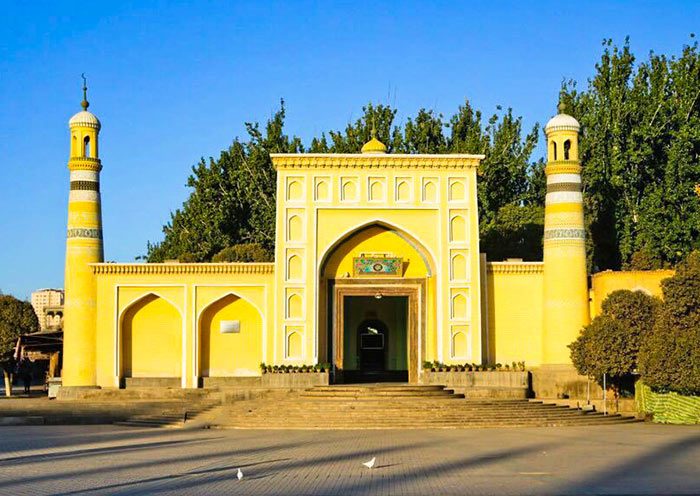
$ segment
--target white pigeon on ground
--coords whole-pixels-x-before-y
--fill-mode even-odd
[[[241,480],[243,477],[243,473],[239,467],[236,475],[238,480]]]
[[[362,464],[368,468],[368,469],[372,469],[375,463],[376,457],[373,457],[370,461],[366,462],[365,462]]]

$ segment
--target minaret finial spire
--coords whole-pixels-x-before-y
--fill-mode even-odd
[[[83,80],[83,101],[81,102],[81,106],[85,112],[89,106],[89,102],[87,100],[87,85],[86,78],[84,73],[82,73],[81,76]]]
[[[561,114],[565,113],[566,109],[566,105],[561,99],[557,107],[559,114]]]

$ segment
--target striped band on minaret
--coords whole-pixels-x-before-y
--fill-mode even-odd
[[[568,172],[558,173],[551,169],[547,177],[547,190],[545,202],[546,208],[546,222],[544,234],[544,241],[581,240],[585,239],[585,230],[583,226],[582,207],[583,199],[580,174]]]

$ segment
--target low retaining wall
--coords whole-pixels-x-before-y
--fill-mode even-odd
[[[261,382],[263,387],[278,388],[303,388],[315,386],[329,385],[329,372],[302,372],[300,373],[266,373],[261,376]]]
[[[180,388],[182,383],[180,377],[127,377],[122,380],[125,388],[146,387],[175,388]]]
[[[483,371],[441,372],[423,371],[418,382],[422,384],[444,385],[468,397],[477,398],[519,399],[530,397],[530,374],[526,371]]]
[[[684,396],[674,392],[664,393],[657,393],[652,391],[650,387],[645,385],[639,381],[636,386],[635,393],[635,398],[637,409],[641,413],[651,416],[653,421],[658,423],[679,424],[700,424],[700,397],[692,396]]]
[[[202,378],[202,387],[207,388],[249,388],[253,387],[290,389],[305,388],[320,385],[329,385],[329,374],[326,372],[297,372],[295,373],[265,373],[260,376],[248,377],[208,377]]]
[[[328,372],[267,372],[261,375],[252,377],[202,377],[202,386],[205,388],[249,388],[294,389],[305,388],[315,386],[328,386]]]
[[[588,397],[589,387],[590,385],[590,400],[603,400],[603,389],[594,381],[589,381],[587,377],[580,375],[572,365],[544,365],[531,371],[532,379],[531,385],[533,393],[536,398],[551,399],[571,399],[586,400]]]

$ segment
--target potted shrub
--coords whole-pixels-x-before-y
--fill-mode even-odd
[[[267,372],[267,367],[265,363],[263,362],[259,365],[261,373],[264,374]]]

